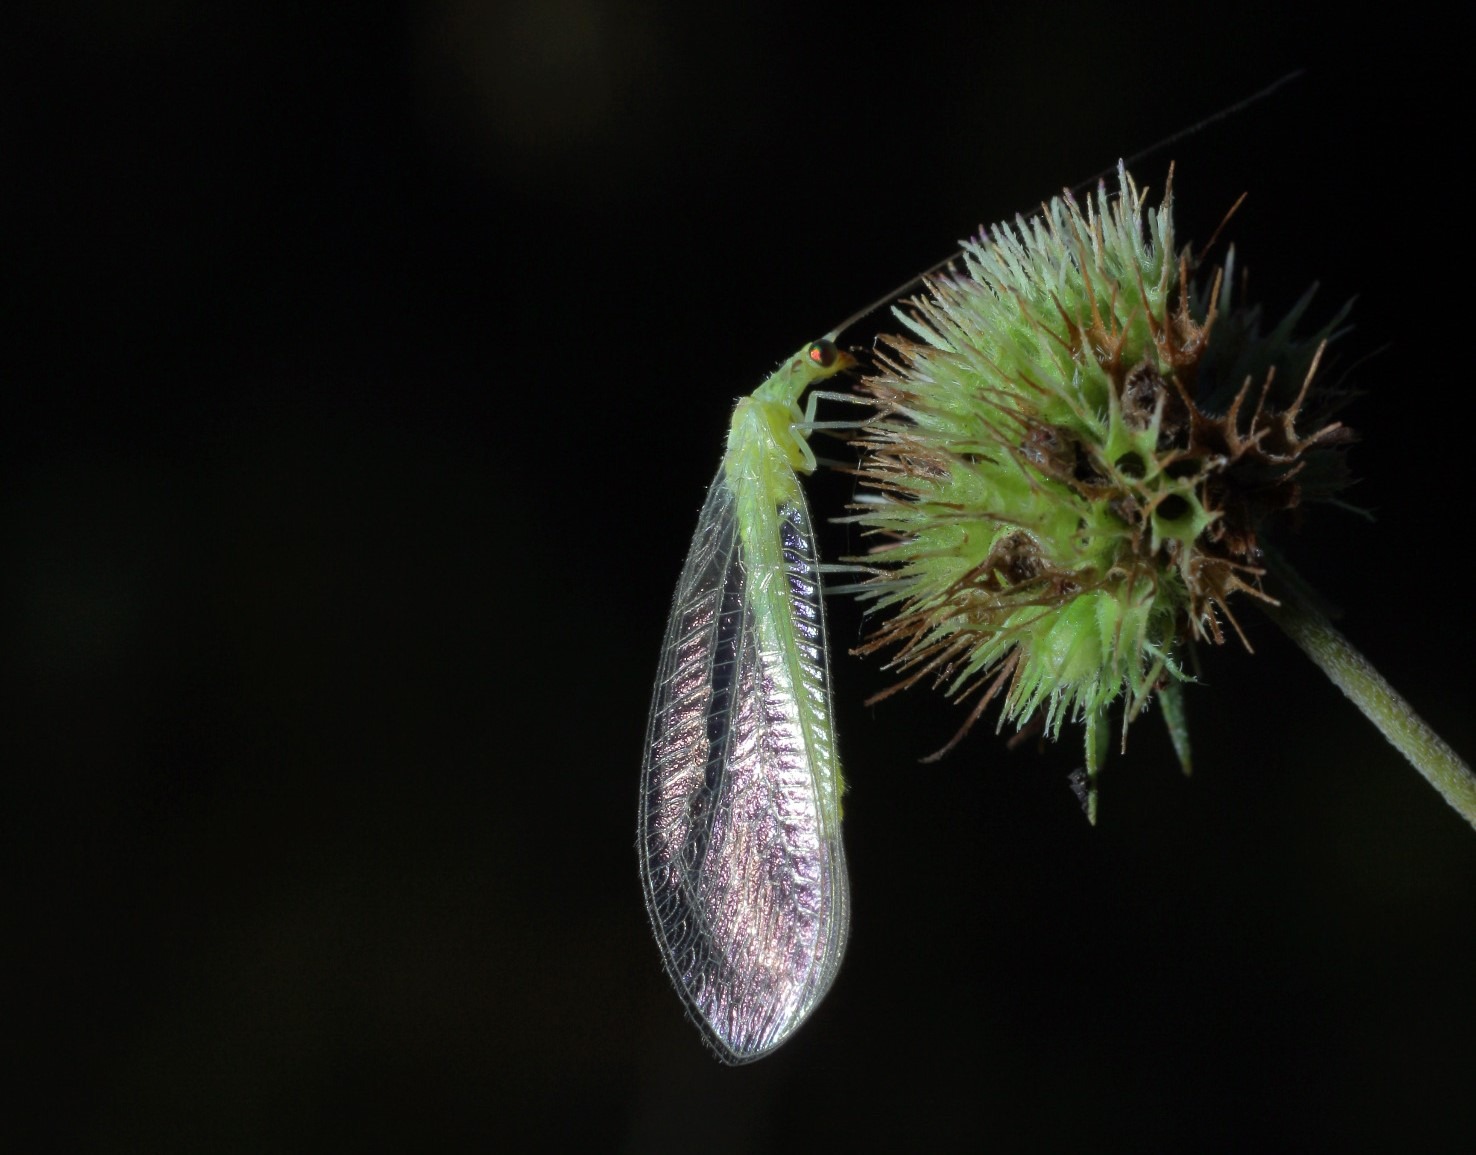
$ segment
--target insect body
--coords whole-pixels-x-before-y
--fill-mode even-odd
[[[797,473],[815,468],[798,402],[806,387],[855,363],[826,337],[805,347],[738,404],[730,424],[726,452],[702,510],[670,611],[651,708],[640,803],[638,842],[646,903],[666,968],[705,1036],[723,1061],[736,1064],[756,1059],[783,1043],[817,1005],[837,973],[849,929],[849,892],[840,832],[842,783],[836,754],[819,573],[813,531]]]

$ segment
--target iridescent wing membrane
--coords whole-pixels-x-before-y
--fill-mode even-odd
[[[704,504],[668,620],[649,723],[638,834],[646,904],[669,974],[710,1044],[725,1063],[743,1063],[761,1056],[783,1043],[821,1000],[838,971],[849,927],[848,883],[839,827],[839,772],[836,764],[822,603],[813,534],[800,487],[776,503],[754,479],[721,467]]]

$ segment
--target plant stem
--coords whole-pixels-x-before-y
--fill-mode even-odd
[[[1257,601],[1257,605],[1311,658],[1457,811],[1476,828],[1476,773],[1436,734],[1313,604],[1300,577],[1279,559],[1272,559],[1271,569],[1281,580],[1275,590],[1280,606]]]

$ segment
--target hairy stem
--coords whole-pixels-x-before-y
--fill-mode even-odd
[[[1466,820],[1476,827],[1476,775],[1445,741],[1439,737],[1328,620],[1307,595],[1304,583],[1285,563],[1276,558],[1270,567],[1281,580],[1275,591],[1281,602],[1280,606],[1255,602],[1329,677]]]

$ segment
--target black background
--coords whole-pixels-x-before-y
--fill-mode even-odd
[[[1303,65],[1308,75],[1271,99],[1133,166],[1156,189],[1174,160],[1181,240],[1203,242],[1241,191],[1251,196],[1229,229],[1258,298],[1278,312],[1318,279],[1317,317],[1359,297],[1338,370],[1354,368],[1357,500],[1378,520],[1323,510],[1298,543],[1297,563],[1344,611],[1343,628],[1456,747],[1471,755],[1470,388],[1469,89],[1457,31],[1404,4],[1363,25],[1240,6],[897,6],[872,19],[796,3],[538,1],[335,6],[68,1],[20,9],[3,44],[5,363],[3,520],[7,953],[5,1037],[24,1070],[13,1131],[95,1150],[485,1149],[495,1143],[626,1151],[914,1148],[976,1140],[994,1149],[1242,1149],[1278,1138],[1342,1147],[1448,1147],[1476,1135],[1476,835],[1268,623],[1243,606],[1254,655],[1228,644],[1188,695],[1199,758],[1185,781],[1153,719],[1107,772],[1099,827],[1088,828],[1067,786],[1077,747],[1008,750],[985,727],[941,765],[916,763],[950,736],[959,714],[923,692],[864,708],[887,675],[843,656],[861,629],[853,605],[831,606],[855,918],[848,956],[834,991],[790,1046],[749,1069],[720,1068],[684,1020],[645,925],[633,849],[636,788],[650,684],[668,601],[733,402],[798,346],[937,258],[979,224],[1015,214]],[[811,490],[818,516],[839,512],[848,489],[832,475]]]

